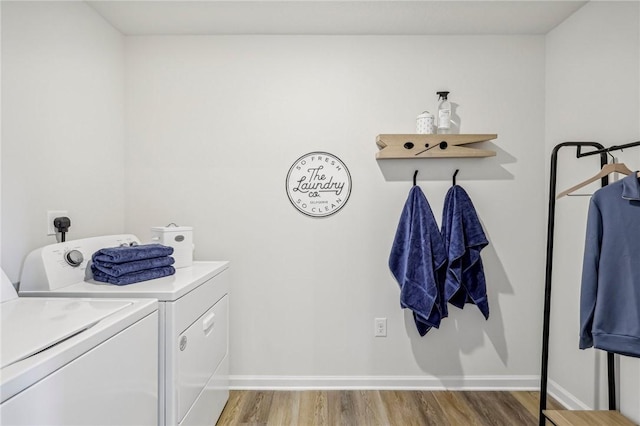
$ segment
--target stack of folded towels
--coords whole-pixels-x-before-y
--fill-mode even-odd
[[[118,285],[125,285],[175,274],[175,268],[171,266],[174,262],[174,258],[170,256],[173,252],[173,248],[159,244],[146,244],[148,245],[127,246],[101,249],[92,255],[92,263],[91,268],[95,280]]]

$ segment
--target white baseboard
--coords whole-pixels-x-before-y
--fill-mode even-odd
[[[572,410],[592,410],[593,408],[587,405],[557,383],[549,379],[547,391],[550,396],[551,396],[563,406],[567,409]]]
[[[261,376],[233,375],[230,378],[230,388],[234,390],[337,390],[359,389],[380,390],[518,390],[538,390],[540,382],[539,376],[477,376],[473,377],[463,376],[436,377],[430,376]]]

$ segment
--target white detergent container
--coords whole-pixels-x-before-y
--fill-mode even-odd
[[[179,268],[192,266],[194,246],[193,241],[193,228],[188,226],[180,226],[172,223],[164,227],[151,227],[151,242],[173,247],[174,251],[172,256],[175,260],[174,267]]]

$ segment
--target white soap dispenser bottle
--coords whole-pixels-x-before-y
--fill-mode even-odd
[[[449,91],[440,91],[436,93],[439,97],[440,103],[438,109],[438,121],[437,134],[447,134],[451,133],[451,115],[452,113],[451,104],[448,100]]]

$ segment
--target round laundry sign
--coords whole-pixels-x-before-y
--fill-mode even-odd
[[[286,180],[286,189],[290,202],[302,213],[314,217],[326,217],[338,212],[346,203],[350,195],[352,182],[349,171],[343,162],[332,154],[324,152],[311,152],[297,159],[288,172]]]

